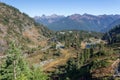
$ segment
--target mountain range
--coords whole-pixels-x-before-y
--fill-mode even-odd
[[[120,15],[97,15],[85,14],[81,15],[79,14],[75,14],[68,16],[59,15],[53,14],[55,15],[47,16],[44,15],[40,16],[35,16],[34,18],[36,22],[41,23],[48,27],[50,29],[55,31],[66,30],[83,30],[90,31],[105,32],[108,28],[108,30],[112,29],[110,28],[114,26],[120,21]]]
[[[119,25],[120,21],[120,15],[101,15],[97,16],[88,14],[79,15],[81,14],[74,14],[69,16],[57,15],[55,14],[50,16],[46,16],[44,15],[40,17],[38,16],[34,17],[34,19],[30,17],[26,14],[21,12],[17,9],[13,7],[6,4],[0,2],[0,80],[55,80],[119,80],[117,79],[111,79],[116,77],[117,78],[120,72],[120,62],[119,58],[120,46],[120,25]],[[105,33],[105,34],[97,32],[91,32],[94,31],[104,31],[102,32],[109,31]],[[48,29],[59,31],[55,33]],[[10,45],[14,40],[15,44]],[[87,30],[85,31],[77,31],[79,30]],[[49,29],[45,28],[46,25]],[[38,24],[37,22],[41,23],[43,24]],[[24,52],[24,55],[20,54]],[[65,31],[66,30],[72,30],[70,31]],[[20,52],[19,47],[19,45],[21,50]],[[118,25],[118,26],[114,27],[116,25]],[[60,31],[60,30],[64,30],[64,31]],[[44,24],[45,26],[41,25]],[[36,22],[34,20],[35,18]],[[101,38],[102,36],[103,40]],[[107,43],[108,41],[109,45]]]
[[[107,28],[105,28],[103,32],[107,32],[112,29],[119,25],[120,25],[120,19],[118,19],[116,20],[110,24],[109,25]]]

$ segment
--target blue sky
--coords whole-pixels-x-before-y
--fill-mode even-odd
[[[53,14],[64,15],[70,15],[75,13],[82,14],[86,13],[91,14],[97,15],[104,14],[120,14],[120,0],[1,0],[1,1],[13,6],[17,8],[22,12],[24,12],[31,16],[31,17],[36,16],[41,16],[42,14],[49,15]]]

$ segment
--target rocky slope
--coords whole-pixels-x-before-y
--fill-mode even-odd
[[[34,20],[24,13],[22,13],[17,9],[11,6],[9,6],[3,3],[0,3],[0,52],[3,53],[5,53],[3,52],[7,49],[8,45],[9,42],[14,40],[19,44],[23,46],[23,50],[24,49],[28,48],[27,49],[36,47],[41,46],[41,42],[44,40],[46,40],[46,37],[49,37],[51,33],[51,31],[50,31],[42,25],[40,25],[35,22],[34,21]]]

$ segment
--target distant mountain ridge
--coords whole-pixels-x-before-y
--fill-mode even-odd
[[[49,29],[57,31],[62,30],[81,30],[92,31],[96,31],[100,32],[105,30],[104,29],[108,28],[110,25],[111,24],[115,21],[119,19],[120,19],[120,15],[97,15],[99,16],[88,14],[84,14],[82,15],[78,14],[74,14],[66,17],[64,16],[55,15],[54,19],[52,16],[54,15],[48,16],[46,16],[44,15],[40,17],[36,17],[38,18],[34,17],[34,18],[36,21],[37,22],[41,23],[47,26]]]
[[[116,26],[120,25],[120,19],[118,19],[116,20],[109,25],[107,26],[109,27],[105,28],[103,32],[106,32],[110,30]]]
[[[43,15],[40,17],[41,16],[36,16],[33,18],[37,21],[35,22],[41,23],[45,25],[58,21],[59,21],[59,20],[64,18],[64,16],[60,15],[52,14],[54,15],[48,16]]]

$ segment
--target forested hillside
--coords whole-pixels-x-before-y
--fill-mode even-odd
[[[105,33],[105,36],[104,34],[103,39],[108,41],[109,44],[115,44],[119,46],[120,40],[120,25],[118,25],[116,26],[109,31]]]
[[[33,53],[40,47],[46,46],[42,43],[45,42],[51,35],[53,33],[42,25],[36,23],[34,20],[24,13],[22,13],[17,9],[13,7],[0,2],[0,80],[41,80],[47,80],[48,78],[48,77],[40,68],[36,68],[32,65],[31,67],[29,63],[28,65],[27,56],[24,56]]]

